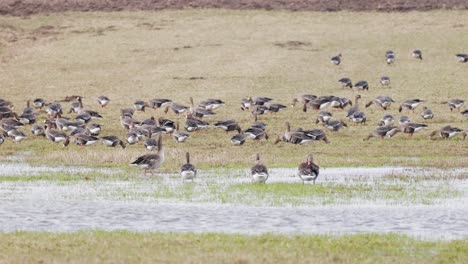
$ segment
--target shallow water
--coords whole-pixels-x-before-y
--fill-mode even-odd
[[[309,197],[299,205],[284,204],[273,206],[260,202],[260,206],[237,204],[223,204],[209,196],[204,196],[211,184],[216,183],[216,188],[242,183],[250,184],[247,170],[229,170],[223,169],[200,171],[198,177],[194,183],[185,182],[176,177],[165,175],[154,177],[146,177],[125,181],[117,180],[56,182],[52,181],[11,181],[0,182],[0,231],[11,232],[19,230],[40,231],[72,231],[93,229],[106,230],[158,231],[193,232],[211,232],[257,234],[269,232],[277,233],[325,234],[386,233],[399,233],[425,239],[466,239],[468,235],[468,181],[449,178],[468,171],[464,169],[441,170],[437,169],[380,167],[382,168],[322,168],[318,183],[333,187],[334,184],[352,185],[357,184],[412,184],[421,189],[434,188],[444,185],[461,192],[461,196],[453,198],[441,198],[430,206],[416,199],[408,204],[399,200],[394,201],[384,196],[376,200],[369,200],[365,196],[336,202],[332,204],[310,203],[317,197]],[[85,172],[115,173],[115,170],[105,169],[58,167],[33,167],[22,164],[0,164],[0,175],[34,175],[46,172],[64,172],[68,173]],[[159,187],[164,186],[174,192],[184,189],[187,184],[193,185],[195,196],[184,199],[151,196]],[[295,169],[279,169],[270,169],[269,183],[279,182],[300,183]],[[428,180],[415,183],[402,182],[383,176],[402,175],[409,177],[433,175],[444,175],[444,180]],[[253,193],[247,199],[258,199],[257,194]]]

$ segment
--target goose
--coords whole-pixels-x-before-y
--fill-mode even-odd
[[[454,109],[458,109],[460,111],[461,106],[463,106],[465,101],[461,99],[451,99],[446,102],[442,102],[444,103],[447,103],[449,106],[451,113]]]
[[[273,100],[272,98],[266,97],[249,97],[253,105],[264,105],[269,102]]]
[[[299,178],[303,181],[303,184],[305,184],[305,181],[313,181],[313,184],[315,184],[315,180],[316,180],[319,174],[319,167],[318,165],[314,163],[312,154],[311,154],[307,156],[306,161],[300,164],[298,168],[298,174]]]
[[[391,105],[392,102],[395,102],[391,97],[387,96],[377,96],[375,99],[369,102],[365,105],[366,108],[372,105],[373,104],[380,106],[383,110],[387,110]]]
[[[249,138],[253,140],[262,140],[260,139],[265,138],[266,141],[267,139],[268,141],[269,137],[265,130],[261,128],[257,127],[251,127],[244,131],[244,134]]]
[[[149,100],[148,104],[150,108],[157,109],[167,107],[169,107],[172,102],[172,100],[163,98],[156,98],[158,99],[153,99]]]
[[[193,181],[197,174],[197,171],[194,165],[190,163],[190,156],[189,152],[186,152],[185,158],[186,156],[186,162],[185,164],[181,166],[180,173],[180,174],[184,180],[191,180]]]
[[[347,106],[349,105],[351,106],[354,104],[351,102],[352,101],[347,98],[341,97],[343,98],[339,98],[340,104],[338,107],[335,108],[339,108],[343,109]]]
[[[0,98],[0,106],[2,106],[12,108],[14,107],[13,103],[10,102],[10,101]]]
[[[47,101],[42,98],[37,98],[33,100],[33,107],[36,108],[41,109],[45,106],[46,102]]]
[[[83,127],[85,126],[85,122],[81,120],[79,120],[75,122],[69,121],[68,119],[60,117],[56,118],[55,119],[55,124],[57,128],[64,131],[71,130],[81,127]]]
[[[302,94],[293,99],[291,105],[293,107],[295,107],[296,103],[300,103],[302,105],[307,103],[312,100],[316,99],[317,97],[316,95],[306,94]]]
[[[34,125],[33,127],[32,125],[31,131],[33,135],[38,136],[44,136],[45,134],[45,132],[44,127],[43,127],[39,125]]]
[[[395,126],[379,126],[363,140],[366,141],[373,137],[379,138],[383,140],[386,137],[392,137],[398,133],[399,132],[401,132],[401,129]]]
[[[346,77],[339,79],[338,82],[342,87],[343,88],[353,88],[352,80],[349,78]]]
[[[454,55],[456,56],[459,62],[464,63],[468,62],[468,54],[460,54],[462,53]]]
[[[61,142],[63,141],[64,142],[63,145],[65,147],[67,146],[69,142],[69,138],[67,134],[64,132],[56,130],[50,129],[50,126],[46,124],[45,126],[44,124],[45,134],[46,138],[55,143]]]
[[[433,112],[432,111],[432,110],[425,106],[423,108],[423,112],[421,113],[421,117],[426,120],[427,119],[432,119],[434,116]]]
[[[453,137],[456,136],[456,135],[464,132],[462,129],[454,127],[452,127],[449,125],[444,127],[439,130],[433,131],[430,135],[430,139],[434,140],[434,136],[438,135],[440,137],[443,139],[448,139]]]
[[[109,147],[115,147],[118,145],[119,145],[123,148],[121,149],[125,149],[126,147],[125,143],[117,137],[112,135],[110,136],[105,136],[101,138],[102,143],[106,146]]]
[[[140,139],[140,137],[137,133],[133,131],[129,131],[128,133],[127,131],[125,138],[126,140],[129,145],[133,145],[137,143]]]
[[[92,145],[100,141],[101,140],[97,137],[93,136],[83,133],[78,133],[70,137],[76,145],[83,147]]]
[[[255,114],[253,115],[254,121],[252,125],[252,127],[259,128],[265,130],[267,126],[267,124],[261,121],[258,121],[258,116]]]
[[[387,50],[385,54],[386,57],[389,55],[393,54],[394,56],[394,51],[390,50]]]
[[[234,120],[226,120],[224,121],[219,121],[214,124],[215,127],[223,129],[227,133],[231,131],[236,131],[239,133],[241,133],[241,129],[237,122]]]
[[[266,166],[262,163],[260,159],[260,156],[257,152],[256,157],[256,163],[255,165],[251,167],[251,173],[252,181],[254,182],[261,183],[265,183],[269,176],[268,170]]]
[[[331,63],[335,65],[339,65],[341,62],[341,58],[342,54],[341,53],[336,56],[333,56],[330,60]]]
[[[367,81],[363,80],[356,82],[354,86],[357,90],[369,90],[369,85]]]
[[[268,107],[267,111],[271,113],[276,113],[287,108],[285,105],[279,104],[270,104]]]
[[[330,130],[331,131],[339,131],[341,128],[346,127],[347,127],[347,124],[345,122],[337,120],[331,120],[333,121],[328,121],[324,123],[323,122],[324,127]]]
[[[200,102],[198,106],[204,108],[208,110],[214,110],[220,107],[225,104],[222,100],[218,99],[208,99],[201,102]]]
[[[268,112],[269,107],[265,105],[254,105],[254,107],[252,109],[252,115],[262,115],[266,113],[267,112]]]
[[[422,55],[422,51],[420,50],[413,50],[412,54],[411,54],[413,58],[419,59],[421,60],[423,59]]]
[[[4,143],[5,139],[5,134],[4,133],[0,133],[0,145]]]
[[[365,124],[367,119],[367,117],[365,113],[361,111],[355,111],[350,118],[352,121],[353,122],[357,124]]]
[[[129,108],[125,108],[120,110],[121,114],[121,117],[128,117],[133,118],[134,112],[134,110]]]
[[[46,113],[50,116],[48,117],[56,117],[58,113],[59,114],[63,114],[62,107],[60,103],[54,102],[48,105],[46,109]]]
[[[74,136],[74,135],[82,133],[82,134],[86,134],[90,135],[89,129],[88,131],[86,128],[81,127],[73,129],[70,133],[69,136],[69,137]]]
[[[162,135],[159,135],[158,140],[158,144],[159,148],[157,152],[157,153],[146,154],[139,157],[134,160],[130,165],[134,166],[138,166],[139,168],[144,170],[144,174],[146,175],[147,170],[150,170],[153,175],[153,171],[157,169],[163,164],[165,160],[164,149],[162,143]]]
[[[24,126],[25,125],[21,122],[13,118],[5,118],[1,120],[0,121],[0,129],[5,130],[3,131],[7,132],[6,130],[19,128]]]
[[[158,120],[155,119],[154,116],[152,116],[148,119],[146,119],[141,122],[141,125],[158,126],[159,126],[159,124]]]
[[[186,119],[184,127],[188,132],[198,131],[198,130],[206,128],[210,125],[206,122],[196,118],[191,115],[191,113],[187,113]]]
[[[190,111],[192,115],[196,117],[201,118],[209,116],[212,116],[216,114],[212,111],[212,110],[201,107],[194,107],[193,99],[194,98],[190,97],[190,105],[191,103]]]
[[[354,106],[349,109],[348,110],[346,117],[351,118],[352,114],[353,114],[359,110],[358,101],[361,97],[361,94],[360,96],[359,94],[355,96],[355,101]]]
[[[5,118],[15,117],[16,113],[14,112],[13,111],[10,107],[6,106],[0,106],[0,119]]]
[[[172,133],[176,128],[175,122],[171,120],[160,117],[158,120],[159,126],[165,130],[167,134],[168,133]]]
[[[231,137],[231,140],[230,138],[231,143],[235,146],[240,146],[244,144],[245,142],[245,137],[244,135],[239,133],[240,134],[237,134]]]
[[[69,114],[73,112],[74,113],[78,113],[80,111],[81,107],[79,103],[80,102],[73,102],[70,107]]]
[[[103,118],[98,112],[91,110],[85,110],[83,106],[82,97],[80,96],[78,96],[76,100],[78,101],[79,107],[77,113],[80,117],[80,115],[84,115],[86,114],[90,116],[91,118],[92,119]]]
[[[400,125],[403,125],[411,122],[410,118],[407,116],[401,116],[398,121]]]
[[[387,114],[383,116],[380,121],[378,125],[381,126],[392,126],[394,124],[395,120],[393,116],[394,115]]]
[[[78,98],[82,98],[82,96],[78,95],[70,95],[72,96],[67,96],[62,100],[60,101],[63,102],[69,102],[77,100]]]
[[[86,128],[92,136],[98,136],[100,134],[102,127],[101,125],[97,124],[91,124],[86,127]]]
[[[35,114],[35,112],[33,108],[31,107],[30,106],[30,100],[27,100],[26,105],[27,106],[23,109],[23,113],[21,114]]]
[[[110,99],[106,96],[102,96],[104,95],[100,96],[97,99],[98,102],[102,108],[106,107],[110,102]]]
[[[410,138],[412,137],[414,133],[418,132],[426,128],[427,126],[426,124],[422,124],[409,122],[410,123],[403,124],[402,127],[402,132],[409,134],[408,137]]]
[[[466,117],[468,117],[468,109],[466,109],[460,113],[462,114],[462,115]]]
[[[133,118],[134,117],[125,116],[121,116],[120,119],[120,123],[123,128],[127,130],[134,126],[135,125],[139,124],[139,121]]]
[[[387,53],[386,56],[386,61],[388,65],[393,64],[395,60],[395,56],[393,52],[391,53]]]
[[[315,122],[316,124],[321,123],[325,123],[329,121],[332,117],[332,113],[327,111],[320,111],[318,116]]]
[[[281,141],[287,142],[293,144],[303,144],[309,142],[315,141],[315,139],[306,135],[306,134],[302,129],[296,130],[291,131],[290,125],[289,121],[285,123],[286,127],[286,131],[273,143],[275,144],[279,143]]]
[[[380,78],[380,82],[382,86],[389,86],[390,84],[390,78],[387,76],[383,76]]]
[[[328,144],[330,143],[330,142],[327,137],[325,132],[323,130],[319,129],[314,129],[312,130],[302,130],[307,137],[311,138],[316,141],[323,141]]]
[[[184,132],[179,130],[179,123],[177,120],[176,128],[174,132],[173,133],[173,138],[174,138],[176,142],[181,143],[181,142],[185,142],[186,139],[190,137],[189,134],[188,134]]]
[[[36,121],[36,115],[33,113],[22,113],[18,118],[21,123],[26,124],[34,124]]]
[[[191,108],[189,107],[172,102],[171,102],[169,106],[168,105],[164,111],[166,113],[171,109],[173,113],[175,113],[177,115],[185,112],[189,110]]]
[[[250,97],[246,98],[241,99],[241,110],[244,111],[248,110],[252,107],[253,103]]]
[[[144,147],[149,151],[153,151],[157,149],[158,149],[158,143],[156,139],[152,138],[152,134],[150,130],[149,133],[148,137],[144,142]]]
[[[304,112],[307,112],[307,108],[311,108],[318,111],[327,107],[330,106],[332,98],[334,98],[331,96],[321,96],[317,98],[308,102],[309,103],[304,104],[303,109]]]
[[[398,110],[400,111],[398,112],[402,112],[403,108],[410,110],[412,110],[414,113],[415,108],[424,102],[425,102],[425,100],[417,99],[408,99],[403,102],[403,104],[401,104]]]
[[[8,131],[7,135],[9,136],[12,141],[16,143],[20,142],[28,137],[22,132],[18,130],[14,129],[13,129],[9,131]]]
[[[146,103],[145,102],[141,100],[138,100],[133,103],[133,107],[136,111],[140,111],[145,112]]]

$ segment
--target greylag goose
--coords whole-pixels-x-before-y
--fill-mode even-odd
[[[433,112],[432,111],[432,110],[425,106],[423,108],[423,112],[421,113],[421,117],[426,120],[427,119],[432,119],[434,116]]]
[[[383,116],[380,121],[378,125],[381,126],[392,126],[394,124],[395,120],[393,116],[394,115],[387,114]]]
[[[123,148],[121,149],[125,149],[126,147],[125,143],[117,137],[112,135],[110,136],[105,136],[101,138],[102,143],[106,146],[109,147],[115,147],[118,145],[119,145]]]
[[[226,120],[224,121],[219,121],[214,124],[215,127],[220,128],[226,131],[226,133],[230,132],[231,131],[236,131],[239,133],[241,133],[241,129],[237,122],[234,120]]]
[[[399,112],[402,112],[403,108],[414,111],[415,108],[424,102],[425,102],[425,100],[417,99],[409,99],[407,100],[406,100],[401,104],[399,108]]]
[[[366,108],[374,104],[381,107],[382,109],[386,110],[390,107],[392,102],[394,102],[394,101],[391,97],[387,96],[377,96],[375,99],[369,102],[365,105]]]
[[[410,123],[403,124],[402,127],[402,132],[409,134],[408,137],[410,138],[412,137],[414,133],[418,132],[426,128],[427,126],[426,124],[422,124],[409,122]]]
[[[251,173],[252,181],[255,182],[261,183],[265,183],[269,176],[268,170],[266,166],[264,165],[260,159],[260,156],[257,152],[256,157],[256,163],[255,165],[251,167]]]
[[[97,99],[98,102],[102,108],[106,107],[110,102],[110,99],[106,96],[99,96]]]
[[[411,55],[413,56],[411,57],[422,60],[423,59],[422,55],[422,51],[420,50],[414,50]]]
[[[157,153],[146,154],[139,157],[132,162],[131,165],[136,166],[140,167],[139,168],[144,170],[144,174],[146,175],[147,170],[150,170],[153,175],[153,171],[157,169],[163,164],[165,160],[164,149],[162,143],[162,135],[159,135],[158,140],[158,144],[159,148],[157,152]]]
[[[316,180],[319,174],[319,166],[313,162],[313,154],[309,154],[311,155],[308,155],[306,160],[305,162],[300,164],[298,168],[298,174],[299,178],[303,181],[303,185],[306,181],[313,181],[313,184],[315,184],[315,180]]]
[[[189,152],[186,152],[185,158],[186,156],[186,162],[185,164],[181,166],[180,173],[180,174],[184,180],[191,180],[193,181],[197,174],[197,171],[194,165],[190,163],[190,156]]]
[[[401,132],[401,129],[395,126],[379,126],[363,140],[367,141],[368,140],[373,137],[379,138],[383,140],[386,137],[392,137],[399,132]]]
[[[340,79],[339,78],[338,82],[342,87],[343,88],[353,88],[352,81],[350,78],[345,77]]]
[[[341,53],[336,56],[333,56],[330,60],[331,63],[335,65],[339,65],[341,63],[341,59],[342,55]]]

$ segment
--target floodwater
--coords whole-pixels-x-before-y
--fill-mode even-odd
[[[201,185],[208,179],[214,180],[213,174],[228,175],[230,171],[224,170],[200,172],[196,183],[185,183],[177,179],[164,176],[160,180],[144,179],[137,184],[131,181],[94,181],[56,182],[48,181],[0,182],[0,231],[13,232],[18,230],[64,232],[83,230],[117,230],[179,232],[214,232],[251,234],[272,233],[295,234],[322,234],[395,233],[404,234],[423,239],[436,240],[466,239],[468,235],[468,182],[464,180],[457,180],[456,185],[462,196],[455,199],[447,199],[435,204],[383,204],[365,200],[359,203],[301,206],[254,206],[213,202],[192,202],[163,199],[138,197],[123,199],[114,198],[112,194],[128,188],[134,188],[146,191],[157,188],[158,184],[170,184],[175,185],[186,184]],[[369,182],[385,176],[398,175],[437,175],[442,173],[446,176],[466,173],[467,169],[444,170],[421,168],[401,168],[383,167],[381,168],[328,168],[321,171],[319,182],[325,184],[336,183]],[[21,168],[11,167],[1,164],[0,175],[34,175],[39,172],[54,172],[64,170],[68,172],[82,172],[82,168],[64,168],[30,167],[22,165]],[[271,169],[269,182],[298,182],[294,169]],[[233,177],[222,177],[226,183],[250,182],[244,170],[232,170]],[[84,169],[90,173],[96,169]]]

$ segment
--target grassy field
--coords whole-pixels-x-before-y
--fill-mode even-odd
[[[184,162],[183,154],[190,150],[195,164],[201,168],[222,167],[243,168],[253,163],[255,153],[259,152],[269,167],[294,167],[312,152],[320,166],[343,166],[416,165],[442,167],[461,167],[468,162],[468,144],[457,140],[429,140],[428,133],[449,124],[466,129],[466,118],[458,113],[450,113],[447,105],[440,102],[453,98],[466,98],[468,77],[466,65],[457,62],[454,53],[466,52],[468,17],[466,11],[443,11],[396,13],[337,13],[200,10],[100,13],[64,13],[48,15],[36,15],[26,18],[0,16],[1,97],[12,101],[20,113],[27,100],[39,97],[52,101],[74,94],[84,95],[84,107],[100,111],[105,118],[100,122],[104,127],[102,135],[114,134],[123,137],[126,131],[119,125],[119,108],[130,107],[137,99],[168,98],[188,106],[190,95],[196,102],[209,98],[219,98],[227,102],[209,122],[232,118],[239,121],[244,130],[253,122],[250,113],[239,111],[239,99],[249,96],[268,96],[288,106],[293,98],[303,93],[353,98],[357,92],[341,89],[336,81],[345,75],[354,81],[369,80],[370,90],[362,93],[361,106],[379,95],[389,95],[396,101],[388,112],[373,107],[364,110],[368,115],[368,126],[351,125],[340,132],[327,132],[332,144],[314,143],[300,146],[283,143],[273,145],[272,140],[260,143],[249,141],[242,147],[231,146],[228,135],[218,129],[212,128],[196,133],[185,144],[177,144],[169,136],[165,136],[167,159],[162,171],[173,172]],[[145,152],[141,143],[123,150],[94,146],[82,150],[75,146],[64,149],[43,139],[31,137],[20,143],[5,142],[0,148],[0,161],[11,155],[23,157],[29,162],[37,164],[127,167],[130,161]],[[409,140],[403,133],[389,140],[362,141],[374,128],[385,112],[398,116],[397,107],[404,99],[419,98],[427,100],[426,105],[436,113],[434,119],[426,122],[430,127]],[[290,121],[293,128],[321,128],[314,123],[317,113],[290,107],[283,112],[259,117],[268,124],[268,132],[273,140],[285,130],[284,121]],[[96,101],[98,95],[108,95],[112,101],[108,108],[100,109]],[[390,49],[395,51],[397,60],[391,67],[385,63],[384,52]],[[163,116],[162,111],[149,110],[135,115],[139,119]],[[344,61],[338,67],[331,64],[328,58],[342,52]],[[391,88],[382,88],[377,80],[387,74],[392,80]],[[410,54],[413,49],[422,49],[424,61],[412,59]],[[422,107],[414,113],[402,112],[416,122],[424,122],[419,115]],[[335,119],[344,119],[345,111],[332,110]],[[167,114],[168,119],[184,121],[184,117]]]
[[[427,242],[396,235],[352,235],[339,237],[321,236],[282,236],[269,234],[258,236],[215,234],[135,233],[129,232],[101,232],[97,231],[62,234],[23,232],[0,234],[0,263],[32,262],[49,263],[136,263],[299,263],[396,263],[467,263],[468,241],[437,242]]]

